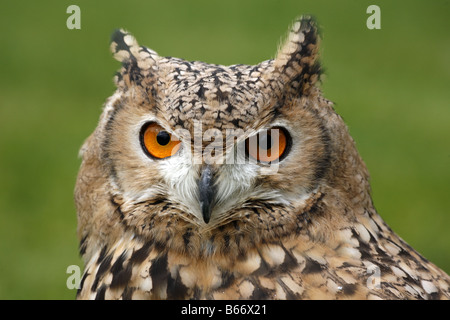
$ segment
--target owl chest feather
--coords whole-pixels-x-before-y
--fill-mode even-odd
[[[167,249],[160,244],[144,242],[133,236],[116,243],[111,248],[104,247],[89,260],[77,298],[84,299],[416,299],[449,298],[449,277],[423,258],[398,238],[385,235],[381,229],[375,234],[362,222],[350,228],[344,228],[335,233],[333,241],[326,243],[313,242],[305,235],[288,237],[276,242],[261,244],[257,247],[248,247],[246,252],[238,256],[220,254],[194,257],[185,253]],[[376,224],[372,219],[365,222]]]

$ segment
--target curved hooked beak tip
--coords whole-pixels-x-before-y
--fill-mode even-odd
[[[214,206],[214,202],[216,190],[214,183],[215,182],[213,169],[208,165],[202,170],[200,178],[198,182],[199,196],[199,201],[202,213],[203,219],[205,223],[209,223],[211,216],[212,210]]]

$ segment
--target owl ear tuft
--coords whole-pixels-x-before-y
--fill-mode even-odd
[[[145,78],[151,77],[156,70],[156,64],[158,57],[157,53],[154,51],[145,47],[140,46],[133,35],[122,29],[118,29],[113,32],[111,38],[110,49],[116,60],[122,63],[122,67],[115,80],[117,85],[119,86],[123,84],[130,85],[132,83],[139,83]]]
[[[287,38],[283,45],[281,46],[273,63],[274,71],[280,83],[284,88],[288,87],[298,92],[305,93],[316,83],[319,78],[321,72],[321,68],[318,59],[318,52],[320,39],[317,25],[314,19],[310,16],[302,16],[294,22]]]

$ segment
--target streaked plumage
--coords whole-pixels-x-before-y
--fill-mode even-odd
[[[321,70],[318,61],[319,38],[315,22],[308,16],[295,21],[287,40],[275,58],[253,66],[241,65],[223,66],[159,56],[155,51],[139,46],[130,33],[120,30],[113,35],[111,50],[123,66],[116,77],[117,91],[107,100],[97,128],[81,148],[82,161],[75,192],[79,227],[80,251],[86,265],[78,299],[350,299],[450,299],[450,277],[419,254],[395,234],[376,212],[371,199],[368,172],[341,117],[334,110],[331,102],[323,98],[317,86]],[[284,157],[274,169],[263,163],[206,163],[205,159],[195,160],[195,135],[220,134],[225,138],[229,130],[242,130],[243,134],[232,144],[220,144],[219,139],[203,139],[199,154],[218,142],[224,153],[234,155],[236,150],[259,131],[275,127],[285,131],[288,141]],[[173,156],[157,160],[143,151],[142,131],[147,123],[156,123],[174,137],[178,136],[181,147]]]

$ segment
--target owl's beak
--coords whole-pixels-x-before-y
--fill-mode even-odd
[[[205,223],[209,223],[211,217],[211,213],[214,206],[214,201],[216,190],[214,183],[214,175],[213,168],[208,165],[201,171],[201,176],[198,182],[199,194],[199,200],[203,218]]]

